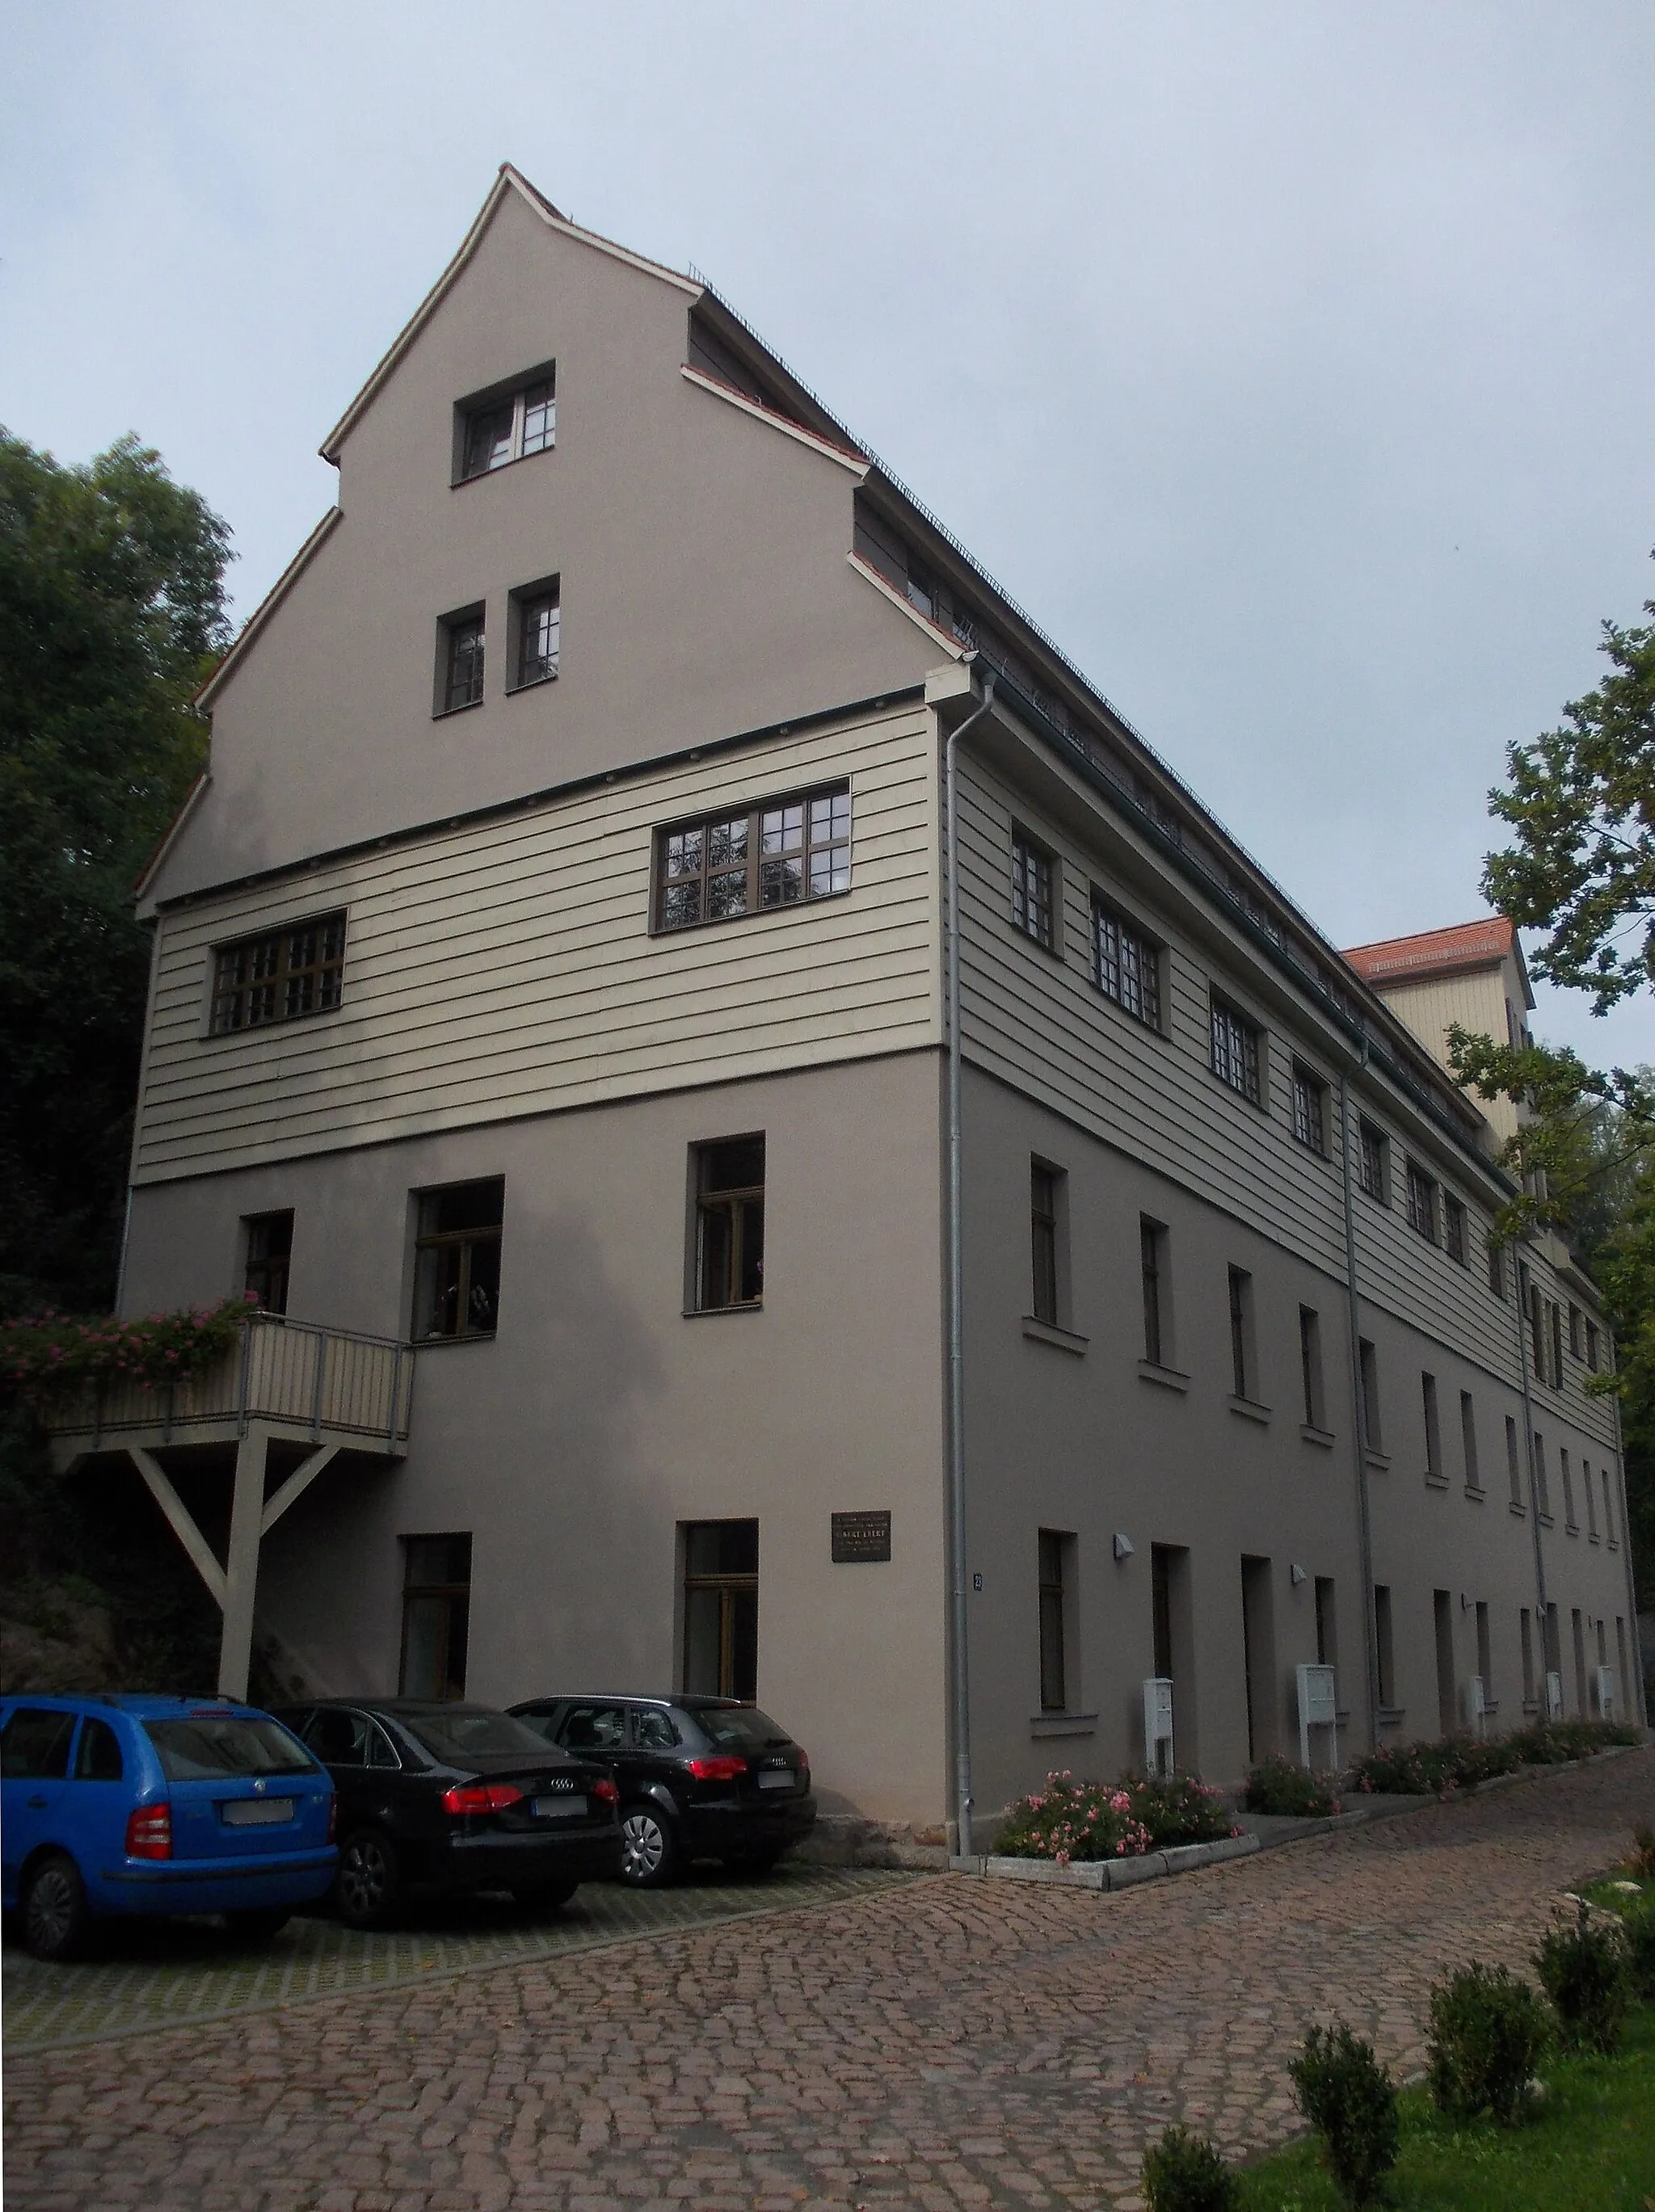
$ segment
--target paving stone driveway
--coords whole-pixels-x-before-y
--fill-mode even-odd
[[[1514,1790],[1422,1811],[1118,1894],[1062,1892],[942,1875],[827,1903],[391,1990],[14,2059],[7,2066],[9,2205],[216,2212],[587,2212],[600,2204],[788,2212],[796,2208],[1088,2205],[1131,2198],[1142,2147],[1171,2117],[1194,2118],[1234,2146],[1263,2147],[1293,2129],[1283,2066],[1306,2016],[1340,2009],[1405,2068],[1417,2064],[1423,1993],[1443,1966],[1471,1957],[1522,1962],[1560,1887],[1612,1861],[1655,1805],[1655,1752],[1645,1751]]]

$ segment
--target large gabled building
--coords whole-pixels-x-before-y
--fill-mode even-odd
[[[1429,1028],[1382,974],[1331,947],[1048,639],[708,288],[576,228],[506,168],[455,258],[327,441],[340,496],[210,682],[211,766],[141,889],[156,939],[122,1297],[134,1311],[256,1286],[269,1309],[234,1369],[169,1403],[110,1400],[64,1427],[62,1450],[142,1473],[225,1605],[228,1683],[258,1635],[295,1684],[516,1698],[558,1689],[715,1687],[758,1697],[810,1747],[824,1804],[940,1839],[966,1779],[983,1817],[1054,1765],[1107,1772],[1145,1755],[1145,1680],[1170,1683],[1176,1759],[1220,1780],[1298,1737],[1301,1665],[1333,1668],[1343,1748],[1466,1723],[1506,1729],[1553,1698],[1580,1711],[1636,1698],[1635,1627],[1612,1407],[1587,1387],[1610,1349],[1591,1287],[1558,1246],[1502,1254],[1484,1234],[1503,1191],[1491,1126],[1445,1077]]]

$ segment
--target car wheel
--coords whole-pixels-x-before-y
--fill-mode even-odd
[[[383,1832],[368,1827],[347,1835],[341,1847],[334,1893],[338,1917],[349,1926],[366,1929],[386,1925],[397,1905],[401,1892],[401,1874],[395,1849]]]
[[[253,1944],[270,1942],[285,1926],[292,1916],[288,1909],[268,1908],[261,1910],[245,1910],[230,1912],[227,1917],[231,1935],[239,1941]]]
[[[676,1837],[662,1814],[648,1804],[634,1804],[623,1815],[621,1824],[623,1850],[620,1875],[623,1881],[636,1887],[664,1887],[677,1872],[679,1853]]]
[[[72,1859],[58,1852],[41,1859],[27,1875],[18,1899],[26,1948],[35,1959],[50,1962],[69,1961],[83,1953],[91,1936],[92,1916],[83,1882]]]
[[[513,1899],[521,1909],[531,1915],[546,1914],[561,1909],[573,1896],[579,1885],[575,1880],[563,1880],[538,1885],[518,1887],[512,1891]]]

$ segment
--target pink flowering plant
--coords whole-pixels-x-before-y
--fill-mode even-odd
[[[0,1324],[0,1380],[27,1398],[40,1401],[88,1382],[128,1381],[152,1389],[164,1389],[210,1366],[238,1341],[243,1323],[258,1307],[253,1297],[231,1297],[212,1307],[191,1307],[125,1322],[111,1318],[76,1319],[51,1312]]]
[[[1049,1859],[1060,1865],[1142,1855],[1164,1844],[1214,1839],[1237,1832],[1223,1794],[1186,1777],[1148,1778],[1130,1773],[1114,1784],[1076,1780],[1068,1770],[1050,1772],[1043,1788],[1012,1805],[995,1849],[1002,1856]]]

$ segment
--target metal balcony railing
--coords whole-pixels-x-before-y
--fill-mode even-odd
[[[245,1435],[251,1422],[265,1420],[319,1442],[325,1437],[355,1437],[395,1456],[409,1435],[414,1367],[413,1346],[405,1341],[328,1328],[278,1316],[257,1313],[242,1324],[239,1341],[201,1372],[161,1389],[126,1378],[81,1385],[44,1409],[44,1425],[54,1438],[84,1439],[91,1450],[143,1434],[162,1443],[188,1442],[207,1430]]]

